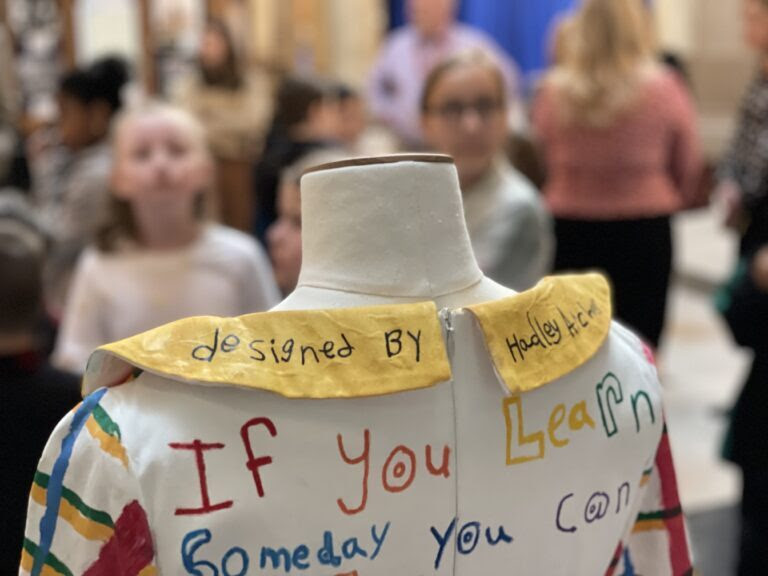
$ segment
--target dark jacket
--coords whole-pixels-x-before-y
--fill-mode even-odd
[[[719,307],[730,329],[735,341],[742,346],[753,350],[754,357],[750,372],[733,410],[731,424],[726,447],[726,457],[743,467],[759,467],[768,468],[768,447],[765,443],[765,438],[768,434],[768,293],[761,290],[753,283],[750,272],[752,257],[761,246],[768,246],[768,218],[761,220],[753,220],[747,249],[739,270],[726,290],[727,296]]]
[[[30,353],[11,356],[0,356],[0,461],[2,468],[0,475],[0,552],[0,574],[17,574],[20,561],[29,493],[41,454],[51,433],[57,424],[80,400],[79,377],[53,369],[37,353]]]

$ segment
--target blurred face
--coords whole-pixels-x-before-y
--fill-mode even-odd
[[[463,65],[445,72],[431,91],[427,104],[427,110],[422,116],[422,127],[426,141],[435,150],[453,156],[462,186],[470,184],[482,176],[490,167],[496,154],[502,149],[507,135],[506,108],[498,75],[486,67]]]
[[[341,109],[339,103],[336,99],[328,98],[324,98],[311,106],[308,111],[306,123],[313,138],[323,140],[332,139],[336,139],[342,131],[341,124],[342,124]]]
[[[268,228],[267,237],[269,253],[272,262],[277,283],[283,293],[287,294],[294,290],[297,284],[301,267],[302,252],[301,237],[301,221],[300,192],[299,187],[294,181],[284,181],[279,188],[277,208],[279,218]]]
[[[150,113],[127,120],[117,135],[113,186],[116,196],[132,203],[159,210],[187,210],[194,205],[194,199],[211,185],[212,169],[203,143],[194,133],[193,129],[177,119],[159,114]]]
[[[760,0],[744,0],[743,9],[743,30],[745,42],[751,49],[761,53],[768,53],[768,7]]]
[[[64,93],[58,96],[59,112],[58,129],[63,144],[72,150],[78,150],[90,144],[93,139],[89,117],[89,107],[77,99]]]
[[[205,31],[202,38],[200,49],[200,58],[203,64],[207,68],[216,68],[223,65],[226,61],[228,50],[227,43],[219,31],[214,28],[209,27]]]
[[[355,143],[364,131],[366,124],[366,115],[364,105],[362,99],[357,97],[350,97],[339,104],[339,139],[344,142],[351,143]]]
[[[430,37],[442,35],[448,30],[454,20],[455,12],[455,0],[409,0],[407,7],[408,18],[411,24],[425,36]]]

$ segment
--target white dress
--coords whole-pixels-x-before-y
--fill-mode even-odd
[[[92,356],[84,381],[85,401],[59,424],[45,450],[32,486],[20,575],[56,573],[79,575],[290,574],[384,576],[503,574],[512,565],[520,575],[583,576],[631,573],[675,576],[690,573],[685,534],[664,427],[658,376],[639,339],[610,320],[610,295],[606,281],[593,276],[550,278],[524,294],[461,309],[446,309],[439,315],[433,302],[360,308],[268,312],[235,318],[189,318],[104,348]]]

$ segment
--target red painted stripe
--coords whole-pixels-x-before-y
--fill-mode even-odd
[[[656,366],[655,354],[653,348],[648,344],[643,341],[642,344],[643,351],[646,359],[650,364]]]
[[[617,568],[624,549],[623,543],[619,542],[613,557],[606,571],[605,576],[613,576]]]
[[[115,524],[115,530],[113,536],[101,549],[98,560],[85,572],[83,576],[136,576],[154,560],[154,547],[146,514],[138,501],[133,501],[125,507]]]
[[[678,509],[680,505],[676,477],[667,430],[665,425],[656,458],[656,464],[661,482],[663,507],[667,510]],[[685,530],[683,513],[664,519],[669,537],[669,546],[671,566],[673,575],[678,576],[690,573],[692,566]]]

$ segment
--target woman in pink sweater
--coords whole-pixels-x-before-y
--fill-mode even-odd
[[[547,75],[535,101],[533,120],[549,174],[544,196],[556,222],[557,251],[555,266],[557,270],[596,268],[606,273],[613,283],[616,314],[654,345],[658,346],[663,324],[672,259],[670,215],[689,204],[701,171],[693,109],[685,88],[675,74],[655,64],[649,19],[641,0],[585,0],[575,17],[563,61]]]

